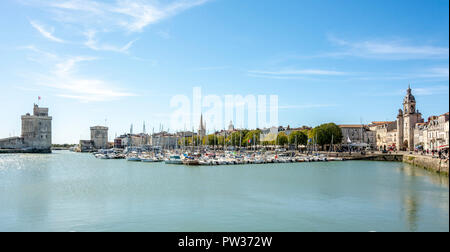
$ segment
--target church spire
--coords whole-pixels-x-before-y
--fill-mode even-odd
[[[203,114],[201,114],[200,123],[199,127],[198,132],[200,136],[205,136],[206,132],[206,126],[204,125],[207,125],[203,123]]]

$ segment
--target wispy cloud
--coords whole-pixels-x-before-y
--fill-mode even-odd
[[[125,45],[121,47],[105,44],[99,44],[98,40],[95,38],[96,32],[92,30],[85,33],[87,40],[84,44],[87,47],[93,50],[98,51],[110,51],[119,53],[123,53],[127,54],[129,49],[130,49],[137,40],[137,39],[133,40],[129,42]]]
[[[35,53],[41,57],[43,56],[48,59],[56,60],[58,57],[56,54],[47,52],[39,49],[36,46],[32,45],[28,45],[26,46],[19,46],[18,49],[23,50],[27,50],[31,51]]]
[[[346,72],[318,69],[285,69],[283,70],[251,70],[247,72],[248,76],[253,77],[263,78],[278,79],[306,79],[310,77],[344,76],[352,74]]]
[[[153,24],[191,8],[204,4],[210,0],[190,0],[174,1],[166,5],[159,5],[154,2],[156,1],[143,1],[122,0],[115,3],[117,4],[110,8],[110,12],[122,14],[127,17],[126,20],[122,21],[121,25],[125,27],[132,32],[141,31],[148,25]]]
[[[43,36],[48,39],[52,41],[60,43],[64,43],[64,40],[58,38],[53,35],[54,30],[55,29],[51,28],[51,31],[46,30],[44,26],[35,21],[30,21],[30,23],[32,26],[34,28]]]
[[[205,67],[200,67],[192,69],[194,71],[216,71],[229,69],[232,67],[228,66],[209,66]]]
[[[267,71],[253,70],[248,72],[251,73],[255,74],[272,75],[277,75],[281,76],[286,75],[323,75],[327,76],[334,75],[332,76],[341,75],[347,75],[348,73],[336,71],[323,70],[317,69],[299,69],[295,70],[285,70],[271,71]]]
[[[98,58],[89,56],[60,56],[37,49],[33,46],[25,47],[35,53],[42,54],[43,56],[52,55],[52,57],[47,58],[47,64],[50,70],[46,73],[37,74],[34,78],[38,86],[47,88],[56,93],[56,96],[77,100],[81,102],[98,102],[115,100],[126,97],[136,96],[136,94],[127,91],[108,81],[102,80],[97,77],[95,78],[80,76],[77,67],[83,63],[98,60]]]
[[[449,86],[431,86],[433,87],[428,87],[414,88],[414,92],[418,95],[419,95],[426,96],[424,95],[448,94],[449,92]]]
[[[168,31],[161,31],[163,30],[159,31],[158,30],[157,35],[164,39],[166,39],[166,40],[171,38],[170,32]]]
[[[413,84],[412,89],[412,91],[414,95],[421,96],[444,95],[448,95],[449,93],[449,86],[441,85],[429,86],[425,86],[415,87]],[[380,92],[370,91],[363,93],[357,95],[362,95],[378,97],[395,96],[404,96],[405,94],[405,89],[393,89],[387,92]]]
[[[419,74],[418,77],[425,78],[444,78],[449,79],[449,68],[448,66],[446,67],[436,67],[429,69],[423,73]]]
[[[414,45],[405,43],[403,40],[380,40],[350,41],[341,39],[333,36],[329,36],[329,40],[337,46],[341,47],[341,50],[336,52],[318,55],[324,57],[355,57],[379,59],[398,60],[421,59],[447,59],[449,56],[449,48],[447,47],[428,45]]]
[[[413,70],[408,73],[405,72],[401,73],[367,73],[363,76],[356,76],[349,79],[351,80],[360,80],[364,81],[371,80],[403,80],[416,82],[447,81],[449,80],[449,70],[448,66],[444,67],[434,67],[421,69],[417,69]]]
[[[176,15],[191,8],[202,5],[211,0],[175,0],[162,2],[151,0],[117,0],[108,2],[104,2],[89,0],[63,0],[59,1],[41,0],[39,4],[57,11],[59,20],[67,22],[86,23],[98,26],[112,26],[120,27],[130,32],[141,32],[147,26]]]

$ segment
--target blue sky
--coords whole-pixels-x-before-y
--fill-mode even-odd
[[[420,110],[426,117],[449,112],[449,2],[445,0],[421,1],[299,0],[142,0],[138,1],[122,0],[101,1],[73,0],[2,0],[0,4],[0,24],[2,38],[0,42],[0,97],[3,121],[0,125],[0,138],[20,134],[20,115],[31,112],[33,103],[41,96],[40,104],[49,107],[53,120],[53,143],[76,143],[80,138],[89,139],[89,126],[105,124],[110,127],[110,138],[128,131],[132,123],[136,131],[140,131],[144,120],[148,130],[169,124],[168,116],[173,110],[168,104],[174,94],[192,95],[192,87],[201,87],[203,94],[279,95],[279,124],[295,126],[308,125],[313,126],[327,122],[347,124],[385,120],[394,120],[407,87],[410,82]]]

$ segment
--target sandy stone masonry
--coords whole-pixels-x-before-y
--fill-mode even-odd
[[[33,111],[33,115],[28,114],[21,116],[22,124],[22,133],[21,137],[17,137],[2,139],[0,139],[0,149],[7,149],[10,153],[15,151],[23,153],[25,152],[40,153],[51,153],[52,137],[52,117],[48,116],[49,108],[41,108],[35,104]]]

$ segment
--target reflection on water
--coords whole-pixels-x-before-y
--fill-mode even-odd
[[[415,231],[417,230],[417,226],[418,216],[417,217],[418,211],[418,201],[416,196],[414,195],[407,195],[405,199],[404,198],[404,202],[406,213],[407,222],[409,227],[409,231]]]
[[[403,193],[403,197],[405,216],[410,231],[417,231],[418,225],[417,223],[419,218],[419,210],[421,199],[420,201],[421,191],[418,192],[412,188],[407,188]],[[444,175],[438,174],[416,167],[407,164],[403,164],[398,168],[408,179],[413,180],[417,177],[424,179],[431,183],[435,185],[446,187],[448,188],[449,184],[449,177]],[[437,202],[436,208],[442,207],[442,202]],[[448,210],[448,205],[446,207]]]
[[[449,231],[449,203],[448,178],[403,163],[357,161],[347,162],[280,164],[238,166],[190,167],[128,162],[124,160],[98,160],[91,155],[66,152],[57,152],[51,155],[0,155],[0,231],[223,231]]]
[[[17,210],[20,219],[22,219],[26,222],[32,222],[34,216],[40,216],[44,222],[47,217],[48,213],[49,196],[50,198],[51,193],[49,189],[49,175],[47,169],[32,169],[25,172],[20,173],[18,180],[19,186],[15,194],[18,199]],[[38,188],[28,186],[35,181],[39,181],[40,187]]]
[[[399,168],[400,171],[404,173],[408,176],[416,176],[423,177],[429,181],[430,182],[437,185],[444,186],[449,186],[449,178],[448,176],[435,173],[421,168],[415,167],[405,163],[402,163],[402,164]]]

